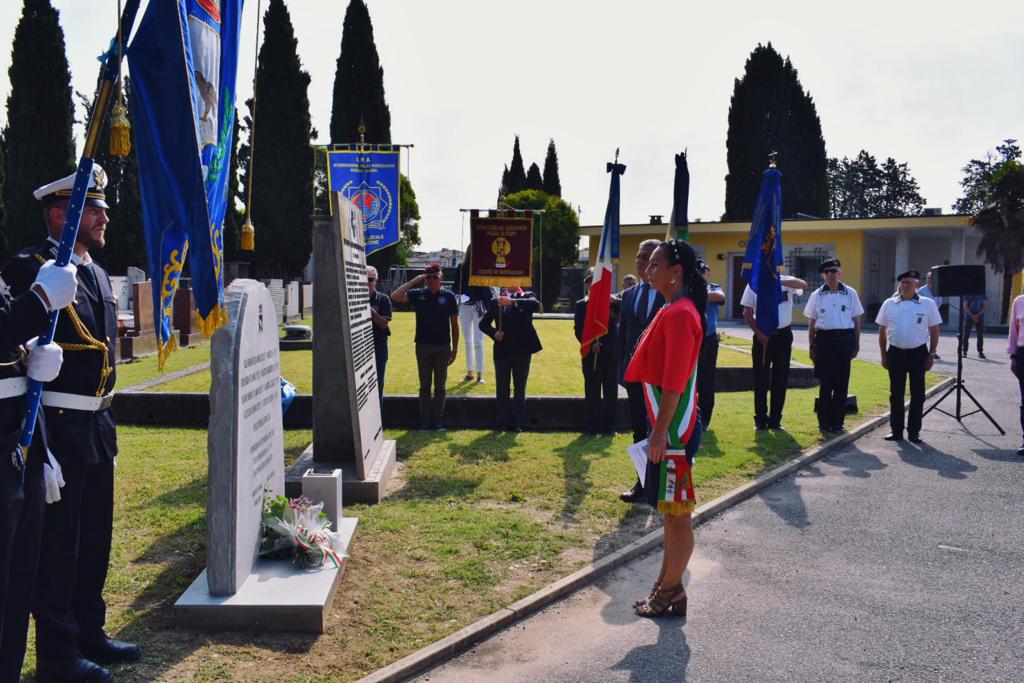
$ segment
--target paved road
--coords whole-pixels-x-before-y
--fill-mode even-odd
[[[689,620],[646,621],[633,616],[629,604],[647,590],[657,572],[658,552],[638,560],[422,677],[430,681],[733,681],[1024,681],[1024,460],[1014,454],[1020,440],[1017,390],[1009,375],[1002,341],[992,338],[990,361],[969,360],[965,381],[1010,434],[1002,437],[980,414],[965,418],[964,426],[936,412],[925,418],[924,447],[888,444],[881,428],[697,528],[697,550],[686,578],[691,595]],[[940,352],[952,360],[954,341],[944,337]]]

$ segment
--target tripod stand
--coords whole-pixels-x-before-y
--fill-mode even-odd
[[[957,372],[954,384],[933,404],[923,413],[922,417],[935,410],[952,417],[962,423],[962,418],[981,412],[997,428],[1001,435],[1005,435],[1005,431],[984,408],[965,386],[963,382],[963,358],[962,349],[966,348],[964,336],[964,308],[963,295],[961,295],[959,308],[957,358]],[[955,414],[946,411],[938,407],[947,397],[956,392],[956,403]],[[966,395],[977,409],[966,413],[962,412],[962,393]]]

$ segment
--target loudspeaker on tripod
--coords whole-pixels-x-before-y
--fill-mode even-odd
[[[932,280],[931,292],[936,296],[947,297],[981,295],[986,293],[986,279],[985,266],[981,265],[942,265],[931,268]]]

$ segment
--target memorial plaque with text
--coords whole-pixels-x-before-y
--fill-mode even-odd
[[[211,354],[210,426],[208,439],[209,473],[207,512],[208,536],[207,561],[210,595],[233,595],[251,573],[258,549],[264,490],[278,496],[284,492],[284,462],[278,336],[273,299],[265,286],[253,280],[236,279],[225,292],[225,303],[230,321],[213,336]]]

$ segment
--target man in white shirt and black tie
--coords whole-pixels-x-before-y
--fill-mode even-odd
[[[882,366],[888,369],[890,380],[891,433],[884,439],[897,442],[903,440],[905,386],[909,375],[911,397],[909,416],[906,424],[908,440],[919,444],[925,391],[925,374],[933,365],[933,355],[938,343],[941,318],[934,300],[919,295],[917,288],[919,281],[919,271],[911,270],[898,275],[899,287],[897,294],[883,302],[875,321],[879,326],[879,342]]]

